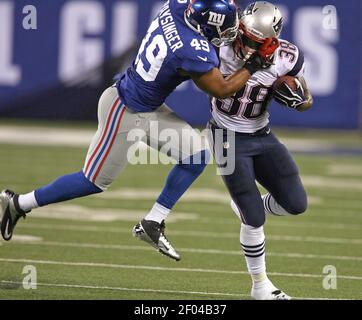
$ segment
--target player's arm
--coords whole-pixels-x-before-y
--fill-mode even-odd
[[[284,46],[282,48],[279,52],[279,56],[282,60],[282,66],[284,65],[286,69],[287,73],[284,74],[288,76],[294,77],[297,85],[296,91],[294,91],[289,87],[287,83],[283,83],[281,87],[274,92],[274,97],[278,102],[278,98],[281,98],[281,101],[288,101],[288,106],[296,110],[301,112],[309,110],[313,104],[313,98],[307,86],[306,82],[304,78],[304,65],[305,67],[304,55],[297,47],[287,42],[284,42]],[[296,61],[292,66],[290,63],[290,61]]]
[[[222,99],[230,97],[243,88],[252,75],[259,70],[270,67],[271,64],[270,57],[279,46],[279,41],[275,38],[268,38],[260,48],[246,60],[245,64],[241,69],[230,75],[224,78],[219,69],[218,68],[214,68],[205,73],[190,73],[188,74],[199,88],[215,98]]]
[[[304,77],[302,76],[303,77],[299,77],[299,82],[301,83],[306,101],[302,104],[295,109],[302,112],[308,110],[312,107],[313,103],[313,98],[307,86],[307,84]]]
[[[219,99],[223,99],[229,97],[233,95],[245,86],[246,82],[250,79],[251,75],[249,71],[245,67],[239,70],[233,74],[225,78],[223,76],[218,68],[214,68],[208,72],[203,74],[193,73],[189,74],[191,78],[198,87],[205,92],[214,97]]]

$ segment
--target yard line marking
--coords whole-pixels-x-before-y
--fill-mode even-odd
[[[102,290],[119,291],[129,291],[144,292],[167,293],[185,294],[196,295],[224,296],[245,297],[250,297],[250,295],[241,293],[231,293],[209,292],[192,291],[178,290],[158,289],[138,288],[115,287],[105,286],[84,285],[76,284],[64,284],[42,283],[37,283],[38,286],[52,287],[73,288]],[[355,300],[353,299],[327,298],[323,298],[319,297],[315,298],[309,297],[293,297],[293,299],[310,300]],[[24,283],[14,281],[2,280],[0,283],[9,284],[14,284],[21,285]]]
[[[31,264],[57,265],[72,266],[91,267],[102,268],[125,269],[133,269],[148,270],[180,272],[194,272],[207,273],[230,274],[234,274],[249,275],[248,271],[224,270],[211,269],[195,268],[178,268],[164,267],[141,265],[108,264],[104,263],[82,262],[68,262],[64,261],[44,260],[23,259],[5,258],[0,258],[0,262],[28,263]],[[297,273],[290,273],[272,272],[267,273],[272,276],[290,277],[313,278],[324,278],[325,275]],[[347,280],[362,280],[362,276],[356,276],[338,275],[337,278]]]
[[[99,249],[128,250],[135,250],[150,251],[150,246],[126,245],[99,244],[97,243],[76,243],[68,242],[46,241],[39,242],[25,241],[17,239],[14,239],[16,243],[19,243],[27,245],[54,246],[65,247],[86,248]],[[350,256],[321,255],[312,254],[292,253],[286,253],[268,252],[267,256],[283,257],[290,258],[316,259],[318,260],[322,259],[337,260],[358,261],[362,261],[362,257]],[[238,256],[242,255],[242,250],[227,250],[211,249],[189,248],[179,248],[179,250],[183,252],[196,253],[206,254],[227,255],[233,255]]]
[[[302,222],[294,221],[296,222],[286,221],[280,221],[280,219],[285,219],[285,217],[267,217],[267,222],[265,227],[282,227],[305,228],[325,229],[350,230],[362,230],[362,224],[356,224],[334,223],[329,223],[307,222]],[[200,218],[192,222],[195,223],[216,224],[223,224],[225,225],[230,224],[234,225],[240,221],[236,218],[215,219],[211,218]]]
[[[362,174],[361,168],[360,165],[354,164],[356,165],[348,164],[349,165],[343,164],[331,164],[327,165],[327,171],[329,175],[335,175],[339,176],[339,175],[343,176],[347,176],[347,175],[352,177],[361,176]]]
[[[88,208],[84,206],[73,204],[56,204],[50,207],[44,207],[38,208],[36,213],[32,218],[41,218],[62,220],[83,221],[92,222],[90,221],[101,222],[126,221],[139,221],[147,214],[147,210],[142,210],[124,209],[120,208],[116,209],[104,208],[101,209],[97,208]],[[195,221],[199,218],[199,214],[191,212],[181,212],[179,211],[170,216],[169,222],[175,222],[181,220],[190,220]]]
[[[349,179],[341,178],[333,178],[322,176],[314,176],[302,175],[301,178],[303,182],[304,185],[308,187],[335,189],[340,190],[338,189],[345,190],[355,190],[362,191],[362,184],[361,180],[357,179],[353,179],[347,178]]]
[[[282,257],[293,258],[314,259],[322,259],[335,260],[356,261],[362,261],[362,257],[350,256],[344,256],[324,255],[309,254],[293,253],[281,253],[271,252],[265,254],[268,256]]]
[[[362,244],[362,239],[358,239],[338,238],[320,237],[308,236],[304,236],[306,237],[300,236],[278,235],[271,235],[266,237],[269,240],[282,241],[313,242],[320,243],[341,244],[353,244],[358,245]]]
[[[224,188],[224,190],[213,188],[192,188],[192,192],[187,193],[182,196],[181,202],[216,203],[225,204],[230,205],[231,198],[228,192]],[[110,190],[104,193],[100,193],[95,196],[101,199],[113,199],[117,200],[121,199],[130,200],[130,199],[139,201],[140,200],[153,200],[159,196],[160,190],[156,188],[120,188],[118,189]],[[316,205],[322,205],[323,201],[321,197],[315,196],[308,196],[308,203]]]
[[[101,227],[91,226],[58,225],[44,224],[31,224],[29,223],[21,225],[21,228],[42,229],[47,229],[71,231],[96,232],[123,233],[130,234],[130,229],[126,228]],[[303,236],[279,235],[268,235],[266,240],[277,241],[314,242],[318,243],[333,244],[341,244],[358,245],[362,244],[362,239],[334,238],[325,237]],[[179,236],[186,236],[208,238],[215,238],[234,239],[239,237],[239,233],[219,233],[200,231],[183,231],[179,230],[177,231],[168,231],[168,235]]]

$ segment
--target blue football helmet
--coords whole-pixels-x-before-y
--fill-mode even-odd
[[[238,16],[238,10],[236,5],[233,0],[191,0],[189,5],[185,12],[185,22],[189,27],[209,40],[214,46],[219,47],[231,44],[236,38],[238,34],[239,21]]]

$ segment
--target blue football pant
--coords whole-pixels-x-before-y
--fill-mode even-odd
[[[256,181],[260,183],[274,198],[285,210],[291,214],[299,214],[304,212],[307,207],[307,196],[300,178],[297,166],[287,149],[275,136],[271,131],[270,133],[262,136],[253,136],[243,135],[236,133],[235,138],[235,168],[233,172],[229,174],[222,175],[225,184],[232,198],[238,207],[241,214],[241,218],[244,223],[257,228],[261,226],[265,223],[265,212],[260,192],[257,186]],[[214,146],[215,159],[221,156],[215,153],[226,152],[231,152],[232,145],[228,150]],[[210,125],[211,131],[217,129]],[[226,139],[226,129],[224,135]]]

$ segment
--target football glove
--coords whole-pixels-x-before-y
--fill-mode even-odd
[[[267,38],[265,41],[258,50],[258,51],[253,54],[245,63],[244,67],[248,70],[251,75],[260,70],[268,68],[273,64],[272,59],[273,55],[275,51],[279,46],[279,42],[277,38]]]
[[[303,87],[298,79],[295,79],[296,84],[297,88],[296,92],[291,89],[289,85],[285,82],[284,82],[279,86],[277,90],[274,91],[273,95],[276,101],[283,105],[285,105],[291,108],[296,109],[301,105],[308,101],[307,100],[306,96],[305,98],[305,93]]]

